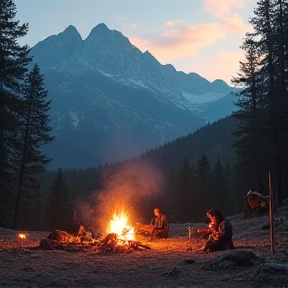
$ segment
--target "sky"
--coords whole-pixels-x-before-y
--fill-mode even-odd
[[[29,23],[29,33],[18,42],[22,45],[27,44],[31,48],[39,42],[52,35],[56,35],[64,31],[69,25],[73,25],[79,32],[84,41],[93,28],[102,22],[111,30],[116,30],[122,33],[134,45],[143,52],[148,51],[162,64],[172,64],[177,71],[182,71],[186,73],[196,73],[212,82],[217,79],[221,79],[230,85],[232,77],[239,71],[239,61],[244,60],[244,53],[241,47],[246,33],[252,31],[252,27],[249,21],[254,15],[253,11],[257,6],[257,0],[14,0],[17,12],[15,19],[21,23]]]

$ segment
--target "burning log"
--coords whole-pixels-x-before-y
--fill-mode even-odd
[[[109,233],[109,234],[105,236],[102,240],[100,240],[99,244],[96,246],[97,254],[104,254],[108,252],[118,253],[122,254],[129,253],[136,250],[151,249],[148,245],[145,245],[138,241],[132,240],[125,240],[120,237],[115,233]]]
[[[94,246],[96,245],[97,241],[91,237],[90,237],[88,242],[88,238],[87,237],[85,241],[83,241],[83,235],[81,236],[76,236],[76,237],[70,234],[65,231],[57,230],[55,230],[47,236],[47,238],[40,240],[39,247],[40,249],[49,250],[63,250],[73,252],[89,250],[89,247]],[[87,245],[82,245],[85,243]]]
[[[151,226],[149,225],[148,225],[137,223],[135,226],[135,233],[140,234],[138,235],[150,236],[152,232]]]
[[[93,252],[100,253],[112,252],[117,253],[130,253],[135,250],[151,249],[149,246],[145,245],[138,241],[135,241],[135,228],[127,224],[128,219],[126,214],[122,211],[120,214],[114,213],[112,218],[110,220],[109,225],[106,236],[98,240],[93,239],[91,233],[86,231],[84,227],[80,226],[78,233],[76,237],[66,232],[67,231],[56,230],[49,234],[46,239],[41,239],[39,248],[47,250],[56,249],[60,249],[68,251],[84,251],[83,247],[89,247],[93,246]]]
[[[124,254],[129,253],[136,250],[140,251],[144,249],[151,249],[149,246],[145,245],[138,241],[125,239],[115,233],[110,233],[101,239],[96,240],[91,237],[91,233],[88,233],[88,236],[79,235],[75,237],[76,236],[71,235],[65,231],[55,230],[47,236],[47,238],[41,240],[39,244],[39,249],[48,250],[64,250],[70,252],[84,252],[88,251],[99,254],[114,253]],[[87,235],[87,232],[84,234]]]
[[[71,235],[65,231],[57,230],[55,230],[47,236],[48,239],[57,241],[65,243],[72,243],[76,241],[75,237]]]

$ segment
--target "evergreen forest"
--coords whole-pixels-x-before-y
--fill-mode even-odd
[[[241,49],[245,52],[245,60],[239,62],[239,72],[231,81],[241,91],[234,97],[238,110],[230,116],[208,124],[199,130],[158,147],[153,148],[132,159],[127,159],[120,163],[101,163],[96,166],[79,169],[68,169],[60,168],[55,171],[48,171],[45,167],[52,159],[43,153],[41,147],[50,143],[54,138],[50,123],[49,111],[51,102],[46,99],[49,92],[45,90],[45,79],[38,64],[31,67],[28,46],[19,45],[17,40],[27,34],[29,26],[15,19],[17,10],[13,0],[0,0],[0,226],[16,229],[39,230],[48,230],[61,229],[73,233],[82,225],[96,233],[97,229],[101,227],[101,220],[106,218],[118,209],[126,209],[134,222],[141,222],[149,224],[155,206],[161,206],[170,221],[180,223],[205,221],[206,211],[212,208],[218,208],[227,216],[242,213],[244,198],[249,190],[257,191],[263,194],[269,194],[273,189],[275,205],[280,205],[282,201],[288,197],[288,2],[284,0],[266,0],[258,1],[251,19],[252,32],[246,33]]]

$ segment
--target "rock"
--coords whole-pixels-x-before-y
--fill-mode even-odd
[[[236,262],[228,260],[226,260],[219,263],[219,269],[226,269],[224,270],[234,268],[237,264]]]
[[[187,259],[183,260],[183,263],[186,264],[191,264],[195,263],[195,260],[191,259]]]
[[[284,217],[279,217],[274,219],[274,227],[283,231],[284,231],[288,230],[288,221],[287,217],[286,217],[282,216]],[[270,229],[270,223],[271,222],[267,221],[266,222],[262,224],[260,228],[261,230]]]
[[[218,270],[221,269],[234,268],[236,265],[241,266],[251,266],[262,263],[263,261],[262,259],[257,256],[254,252],[246,250],[240,250],[236,251],[227,251],[218,255],[213,259],[207,263],[201,268],[205,270],[214,269]]]
[[[181,270],[177,269],[179,268],[174,268],[171,272],[167,272],[162,274],[163,276],[167,275],[165,276],[179,276],[177,275],[181,274]]]
[[[29,266],[28,266],[26,268],[25,266],[22,270],[27,272],[31,272],[35,270],[31,267]]]
[[[261,273],[278,274],[288,275],[288,264],[283,264],[272,262],[268,262],[263,264],[262,264],[258,267],[257,272],[257,274]]]
[[[233,261],[237,264],[241,266],[251,266],[255,264],[259,264],[262,260],[253,252],[248,250],[238,250],[234,251],[228,251],[221,254],[216,257],[216,262],[217,260],[220,262],[230,260],[228,261]]]

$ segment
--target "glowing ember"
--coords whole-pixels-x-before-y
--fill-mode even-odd
[[[124,240],[134,240],[134,229],[131,225],[130,227],[127,223],[128,221],[128,216],[126,213],[122,212],[119,214],[116,213],[116,211],[113,215],[112,219],[110,221],[110,225],[108,233],[114,233],[118,235],[118,237],[122,238]]]
[[[25,239],[26,237],[26,235],[22,233],[21,233],[17,236],[21,239]]]
[[[19,233],[18,235],[20,247],[22,247],[25,239],[26,239],[26,235],[23,233]]]

